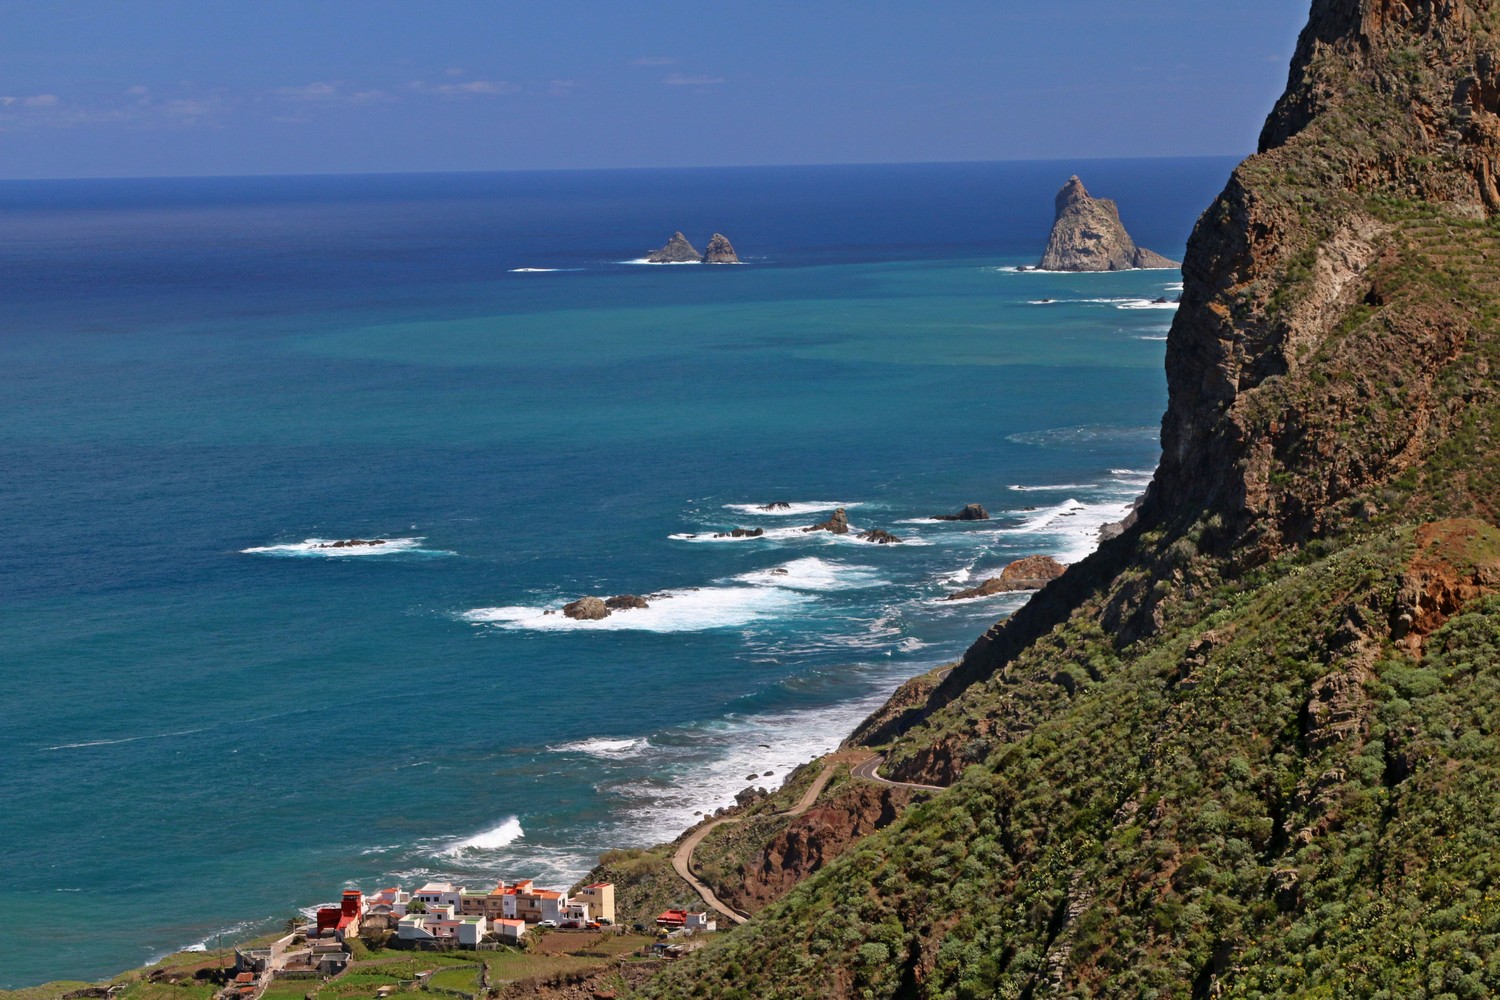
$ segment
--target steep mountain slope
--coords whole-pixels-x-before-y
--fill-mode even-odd
[[[1162,464],[1134,523],[978,641],[940,685],[901,692],[854,739],[886,750],[891,774],[954,787],[864,840],[741,928],[648,985],[645,996],[1485,996],[1500,991],[1500,491],[1495,373],[1500,357],[1500,9],[1498,0],[1315,0],[1283,96],[1268,120],[1258,155],[1243,163],[1197,225],[1184,266],[1185,297],[1169,338]]]

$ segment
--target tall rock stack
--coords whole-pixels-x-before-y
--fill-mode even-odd
[[[1056,195],[1056,216],[1047,247],[1039,265],[1042,270],[1069,271],[1116,271],[1143,268],[1176,268],[1179,263],[1136,245],[1121,222],[1117,205],[1113,200],[1092,198],[1075,174]]]

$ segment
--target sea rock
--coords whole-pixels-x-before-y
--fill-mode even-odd
[[[682,232],[678,231],[671,238],[665,246],[649,254],[645,259],[651,263],[679,263],[696,262],[702,260],[702,256],[688,241]]]
[[[702,257],[704,263],[728,264],[735,263],[740,263],[738,256],[727,238],[721,234],[715,233],[711,238]]]
[[[1114,271],[1138,268],[1172,268],[1179,264],[1151,251],[1136,246],[1121,222],[1115,201],[1091,197],[1078,177],[1073,175],[1056,196],[1056,216],[1047,247],[1039,265],[1041,269],[1059,271]]]
[[[736,528],[728,532],[720,532],[714,534],[713,538],[740,538],[761,537],[765,533],[763,528],[756,528],[752,529],[742,528]]]
[[[1038,589],[1060,576],[1066,571],[1066,567],[1051,556],[1043,555],[1030,555],[1008,564],[1001,573],[1000,580],[1006,590],[1029,590]]]
[[[565,615],[571,618],[579,620],[599,620],[609,616],[611,612],[605,601],[599,597],[587,596],[564,606],[562,610]]]
[[[329,543],[321,543],[315,546],[319,549],[337,549],[359,547],[377,546],[387,544],[388,540],[383,538],[367,540],[352,538],[354,539],[339,540]]]
[[[605,607],[611,610],[642,609],[649,608],[649,603],[643,598],[637,595],[627,595],[616,595],[605,600]]]
[[[845,508],[839,507],[833,513],[829,519],[818,524],[802,529],[804,533],[819,531],[826,531],[836,534],[848,534],[849,528]]]
[[[857,536],[861,540],[879,544],[899,544],[903,541],[901,538],[881,529],[873,529],[861,533]]]
[[[775,501],[763,505],[759,505],[757,509],[763,511],[777,511],[790,509],[790,503],[785,501]]]
[[[954,514],[940,515],[934,516],[930,519],[944,521],[981,521],[989,519],[989,514],[982,505],[976,503],[966,504],[962,510]]]
[[[1065,572],[1066,567],[1048,555],[1033,555],[1025,557],[1006,566],[999,577],[987,579],[975,587],[949,594],[944,600],[965,600],[991,596],[1000,593],[1039,589]]]

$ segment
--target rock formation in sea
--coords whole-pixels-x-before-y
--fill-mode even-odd
[[[607,617],[611,614],[611,610],[604,600],[596,596],[586,596],[563,606],[562,611],[567,617],[579,620],[599,620]]]
[[[714,538],[740,538],[761,537],[765,533],[763,528],[748,529],[743,527],[739,527],[727,532],[718,532],[713,535]]]
[[[649,608],[649,604],[642,596],[628,594],[612,596],[604,601],[605,607],[611,611],[618,610],[645,609]]]
[[[931,520],[948,521],[979,521],[988,520],[990,515],[982,505],[975,503],[969,503],[958,513],[932,516]]]
[[[1176,268],[1179,263],[1136,245],[1121,222],[1115,201],[1091,197],[1078,177],[1073,175],[1058,193],[1055,200],[1056,214],[1048,244],[1039,265],[1042,270],[1069,271],[1115,271],[1139,268]]]
[[[735,250],[728,239],[721,234],[715,233],[711,238],[701,260],[705,263],[729,264],[740,262]]]
[[[878,544],[901,544],[903,540],[899,537],[882,529],[872,529],[857,534],[860,540]]]
[[[366,540],[357,538],[334,541],[330,543],[320,543],[315,546],[319,549],[335,549],[378,546],[388,544],[388,540],[381,538]]]
[[[1067,567],[1048,555],[1031,555],[1012,562],[1003,569],[999,577],[988,578],[979,585],[947,595],[945,599],[951,601],[972,599],[1007,592],[1036,590],[1062,575]]]
[[[845,508],[839,507],[833,513],[829,519],[809,527],[803,528],[803,532],[827,531],[836,534],[845,534],[849,531],[849,527]]]
[[[786,501],[774,501],[757,507],[758,510],[770,512],[788,510],[790,507],[790,503]]]
[[[688,241],[682,232],[678,231],[674,233],[665,246],[649,254],[645,259],[651,263],[682,263],[697,262],[703,260],[702,256]]]

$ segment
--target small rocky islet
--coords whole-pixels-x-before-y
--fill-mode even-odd
[[[1121,221],[1117,204],[1112,200],[1091,197],[1078,176],[1074,175],[1064,185],[1055,198],[1055,217],[1048,243],[1037,269],[1048,271],[1088,272],[1181,267],[1180,263],[1135,244]]]
[[[646,262],[658,264],[669,263],[691,263],[736,264],[740,261],[730,241],[722,234],[714,233],[709,241],[706,251],[700,253],[681,231],[676,231],[664,246],[650,253],[644,258]]]

